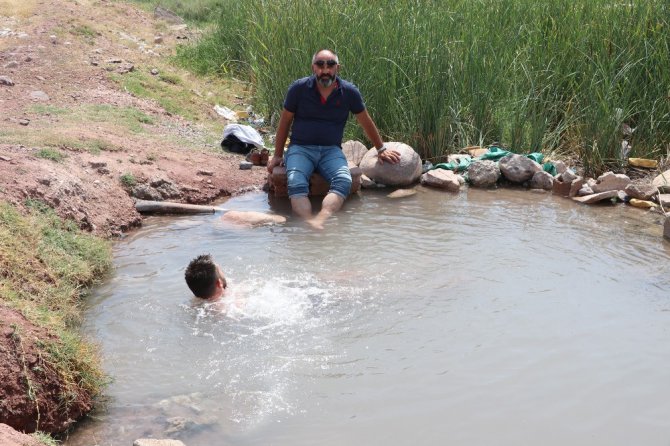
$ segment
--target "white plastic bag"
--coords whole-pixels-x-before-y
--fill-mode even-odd
[[[227,124],[224,129],[222,140],[225,140],[227,136],[233,134],[241,141],[248,144],[252,144],[259,149],[264,149],[264,142],[262,137],[257,130],[250,126],[238,124]]]

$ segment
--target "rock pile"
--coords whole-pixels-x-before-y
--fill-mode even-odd
[[[428,162],[422,171],[420,156],[409,146],[399,142],[387,143],[388,147],[401,152],[401,162],[397,164],[379,163],[375,149],[366,149],[362,143],[355,141],[348,141],[342,145],[350,165],[359,165],[363,173],[361,180],[361,188],[376,188],[388,186],[405,187],[414,184],[419,180],[421,184],[451,192],[459,192],[466,182],[472,187],[487,188],[494,187],[502,183],[522,186],[538,192],[548,191],[584,204],[593,204],[608,200],[612,202],[623,202],[635,207],[660,211],[666,216],[670,215],[667,210],[670,206],[670,170],[659,175],[651,182],[644,180],[633,181],[628,175],[607,172],[597,178],[583,178],[561,161],[552,162],[556,172],[555,176],[545,170],[544,167],[530,157],[511,153],[504,156],[497,162],[487,159],[472,159],[470,155],[449,155],[448,164],[459,167],[467,166],[467,173],[465,177],[447,169],[433,168]],[[410,189],[402,189],[396,194],[389,194],[393,198],[411,196]],[[665,237],[670,239],[670,223],[665,223]]]

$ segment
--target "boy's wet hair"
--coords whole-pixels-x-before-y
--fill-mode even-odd
[[[203,254],[193,259],[188,265],[185,272],[185,279],[188,286],[195,296],[201,298],[207,298],[214,294],[216,287],[216,282],[220,277],[215,263],[210,254]]]

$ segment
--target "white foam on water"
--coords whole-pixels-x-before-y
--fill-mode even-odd
[[[305,274],[296,277],[252,277],[238,282],[228,279],[229,287],[221,301],[182,306],[192,316],[191,336],[211,339],[213,347],[199,367],[198,379],[222,394],[221,398],[230,401],[232,410],[228,421],[245,431],[256,428],[269,420],[281,415],[289,416],[295,412],[296,406],[292,394],[297,388],[296,369],[301,367],[322,369],[334,357],[333,348],[330,341],[320,328],[341,316],[333,312],[332,304],[345,295],[348,299],[359,292],[339,286],[332,282],[321,281],[313,275]]]

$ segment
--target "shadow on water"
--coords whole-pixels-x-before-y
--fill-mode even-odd
[[[419,188],[417,195],[392,201],[381,192],[367,192],[349,201],[323,232],[313,232],[291,217],[285,226],[245,229],[229,226],[213,215],[147,219],[144,228],[115,244],[115,275],[96,290],[89,303],[84,331],[100,343],[106,369],[113,377],[107,407],[72,434],[66,445],[127,444],[140,437],[179,438],[189,446],[216,444],[254,445],[259,444],[515,444],[584,445],[665,444],[670,426],[670,293],[670,251],[651,215],[622,206],[578,206],[568,200],[516,190],[475,190],[452,195]],[[187,261],[205,251],[213,254],[227,275],[231,291],[220,304],[203,304],[191,296],[182,279]],[[226,208],[291,214],[287,203],[256,192],[226,201]]]

